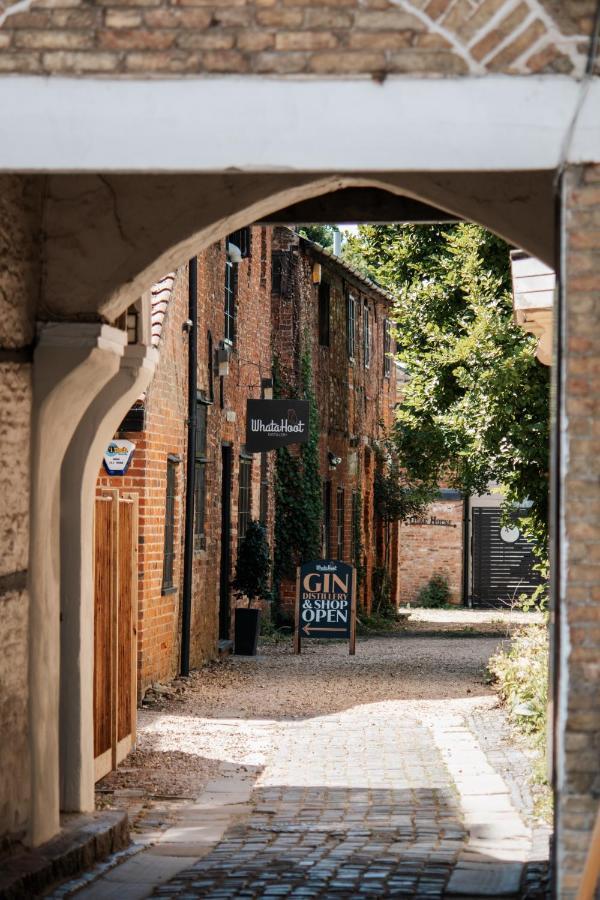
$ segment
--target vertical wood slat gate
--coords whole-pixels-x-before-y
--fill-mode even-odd
[[[95,551],[94,566],[95,604],[94,627],[94,738],[95,780],[99,779],[115,768],[134,746],[136,730],[137,662],[137,579],[138,507],[137,495],[121,493],[117,490],[107,490],[95,499]]]

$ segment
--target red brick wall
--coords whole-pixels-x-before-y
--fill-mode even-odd
[[[372,602],[372,574],[377,561],[373,497],[375,466],[374,444],[383,439],[392,422],[396,397],[395,366],[389,378],[384,377],[384,322],[390,304],[383,295],[367,286],[350,272],[286,229],[274,229],[274,249],[288,251],[292,256],[289,296],[273,294],[273,323],[275,352],[280,360],[285,381],[299,387],[300,348],[308,336],[311,350],[315,394],[321,424],[320,447],[321,478],[331,482],[330,546],[333,557],[337,557],[337,488],[344,489],[344,524],[343,559],[352,563],[352,493],[356,490],[362,493],[362,538],[366,576],[361,587],[361,602],[369,609]],[[319,345],[319,318],[318,285],[313,282],[313,266],[316,262],[321,265],[321,280],[330,284],[330,346]],[[358,300],[355,359],[350,362],[347,350],[346,293],[349,289]],[[368,369],[363,363],[364,302],[369,304],[371,323],[371,359]],[[280,598],[284,607],[292,609],[295,595],[293,584],[283,584]],[[328,452],[341,459],[341,463],[333,469],[329,463]]]
[[[139,685],[142,692],[152,681],[168,679],[177,673],[179,666],[186,456],[187,378],[188,337],[182,326],[188,316],[188,269],[184,267],[177,271],[162,331],[159,364],[146,397],[146,429],[144,433],[120,434],[136,442],[135,456],[126,477],[110,479],[102,472],[98,486],[112,486],[140,494],[139,599]],[[228,375],[220,379],[214,365],[211,391],[208,354],[209,334],[215,351],[224,335],[224,302],[225,246],[223,240],[198,256],[198,389],[210,402],[207,414],[206,531],[204,546],[195,548],[190,657],[192,667],[216,656],[218,639],[221,538],[221,444],[231,443],[233,460],[231,545],[233,574],[237,544],[237,530],[239,461],[245,435],[245,406],[247,397],[259,398],[261,379],[271,376],[270,267],[270,231],[254,226],[251,231],[251,254],[237,266],[237,326]],[[163,595],[162,586],[167,458],[170,453],[181,458],[176,477],[174,589]],[[252,462],[252,517],[259,517],[260,477],[260,457],[255,455]],[[273,498],[270,490],[268,523],[271,535],[273,520]],[[268,461],[270,479],[273,460]]]
[[[125,476],[110,478],[102,472],[98,484],[138,493],[140,516],[139,524],[138,641],[138,684],[141,692],[152,682],[173,676],[178,671],[180,600],[184,508],[187,398],[187,337],[181,326],[187,318],[187,269],[181,269],[177,273],[163,324],[159,360],[153,380],[147,391],[145,405],[145,431],[141,433],[120,433],[137,445],[130,468]],[[169,453],[182,459],[176,470],[177,501],[175,506],[174,565],[174,582],[176,589],[169,593],[162,594],[167,458]]]
[[[463,501],[445,501],[441,500],[430,505],[422,518],[400,524],[398,564],[399,603],[416,603],[419,591],[426,586],[433,575],[442,575],[448,582],[451,593],[451,602],[458,604],[462,602],[463,544]],[[421,522],[430,523],[432,518],[451,522],[450,527],[430,524],[421,524]]]

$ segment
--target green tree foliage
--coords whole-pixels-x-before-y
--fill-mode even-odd
[[[410,377],[394,428],[393,441],[407,479],[431,489],[443,481],[470,494],[483,493],[492,480],[504,486],[508,505],[528,499],[533,503],[524,527],[535,539],[543,557],[546,547],[549,425],[549,370],[535,360],[535,338],[526,334],[513,322],[508,247],[502,240],[477,225],[462,223],[453,225],[361,226],[357,235],[349,237],[344,250],[347,259],[365,264],[375,279],[396,295],[395,319],[398,359],[405,365]]]
[[[325,248],[332,248],[334,231],[337,230],[336,226],[330,225],[313,224],[301,226],[298,230],[299,234],[320,245]]]

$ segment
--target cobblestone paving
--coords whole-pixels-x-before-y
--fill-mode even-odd
[[[208,855],[155,892],[154,897],[209,898],[302,897],[440,897],[466,838],[456,793],[428,729],[391,703],[378,703],[355,708],[336,715],[288,723],[254,789],[250,817],[230,828],[221,842]]]

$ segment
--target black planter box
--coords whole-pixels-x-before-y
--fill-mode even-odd
[[[260,627],[260,610],[256,609],[240,608],[236,608],[235,613],[235,655],[256,656],[258,639]]]

